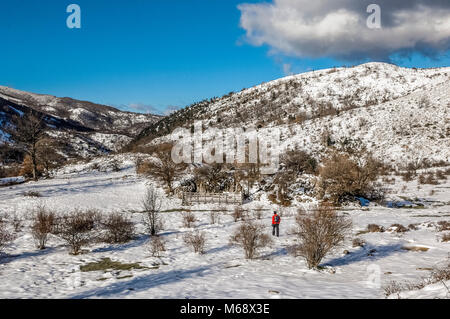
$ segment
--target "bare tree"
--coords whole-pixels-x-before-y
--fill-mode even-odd
[[[232,178],[231,174],[225,171],[226,165],[217,163],[212,165],[206,165],[195,169],[194,172],[195,178],[197,182],[201,182],[204,188],[204,191],[214,193],[219,193],[230,187],[232,183]]]
[[[176,164],[172,159],[171,151],[172,149],[172,144],[161,144],[155,149],[152,154],[156,159],[155,161],[145,163],[144,168],[145,173],[152,176],[157,179],[164,183],[167,188],[168,193],[172,195],[174,191],[173,184],[176,178],[183,172],[185,168],[185,164]]]
[[[307,214],[304,210],[300,209],[296,217],[296,224],[297,226],[296,233],[301,243],[300,245],[295,247],[294,252],[306,259],[307,264],[309,269],[317,268],[324,257],[343,242],[347,233],[351,230],[352,225],[351,221],[342,216],[339,216],[333,208],[327,204],[322,204],[311,214]]]
[[[32,227],[32,234],[36,242],[38,249],[42,250],[46,248],[46,244],[48,239],[48,235],[52,233],[55,225],[55,215],[52,211],[47,211],[44,206],[39,206],[35,214]]]
[[[329,157],[324,160],[323,165],[320,169],[320,173],[319,188],[322,196],[328,195],[333,202],[337,204],[341,203],[347,199],[357,196],[361,196],[372,197],[376,195],[374,182],[377,178],[379,174],[379,163],[369,156],[365,156],[364,160],[360,157],[360,162],[346,154],[335,152]]]
[[[257,256],[258,250],[267,246],[272,243],[271,239],[268,235],[264,233],[264,226],[260,224],[255,223],[247,219],[241,226],[236,229],[230,240],[231,244],[236,244],[242,246],[245,252],[246,259],[253,259]]]
[[[37,152],[38,163],[44,171],[45,175],[49,176],[50,170],[55,168],[62,164],[65,158],[56,151],[60,148],[59,141],[49,138],[44,137],[37,144],[38,147]]]
[[[160,217],[160,213],[162,204],[162,196],[153,186],[149,186],[146,191],[146,193],[142,203],[144,214],[144,222],[148,230],[150,235],[153,236],[157,235],[158,231],[162,229],[162,221]]]
[[[10,135],[12,140],[15,142],[15,146],[30,156],[32,165],[32,174],[35,181],[38,179],[38,172],[37,168],[38,164],[38,153],[39,143],[45,135],[46,126],[42,115],[39,115],[34,112],[24,113],[24,116],[16,116],[13,120],[14,125],[9,126],[4,130]]]

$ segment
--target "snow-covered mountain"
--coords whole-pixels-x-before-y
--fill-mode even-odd
[[[282,132],[282,147],[291,147],[297,145],[320,156],[325,147],[320,141],[324,134],[329,134],[330,139],[336,142],[346,138],[362,141],[377,157],[385,161],[398,163],[428,160],[433,161],[450,161],[450,68],[420,69],[402,68],[394,65],[382,63],[370,63],[350,68],[336,68],[311,72],[287,77],[217,98],[200,102],[177,112],[151,125],[140,134],[132,143],[133,147],[168,139],[167,135],[177,127],[189,127],[197,120],[202,120],[204,128],[213,127],[245,127],[253,125],[259,128],[261,132],[272,127],[278,127]]]
[[[98,155],[118,150],[128,143],[146,127],[162,117],[150,114],[141,114],[121,111],[112,107],[84,101],[80,101],[69,98],[60,98],[53,96],[30,93],[0,86],[0,142],[8,140],[8,135],[1,129],[10,124],[12,117],[33,110],[44,116],[46,123],[50,130],[49,135],[59,140],[67,141],[68,146],[64,152],[69,156],[73,155],[84,156]]]
[[[41,112],[73,123],[84,127],[105,133],[118,133],[129,136],[133,136],[150,123],[158,120],[162,117],[152,114],[141,114],[121,111],[112,107],[93,103],[86,101],[81,101],[66,97],[62,98],[49,95],[36,94],[17,90],[11,88],[0,86],[0,98],[13,103],[29,107]]]

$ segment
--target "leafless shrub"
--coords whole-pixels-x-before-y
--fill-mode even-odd
[[[161,253],[166,251],[164,240],[159,236],[153,236],[150,240],[150,251],[153,257],[161,257]]]
[[[403,181],[408,182],[412,181],[417,175],[416,171],[412,169],[408,169],[407,171],[401,174]]]
[[[447,233],[443,235],[442,238],[442,242],[449,242],[450,240],[450,233]]]
[[[204,254],[204,250],[206,241],[205,233],[203,232],[192,232],[185,235],[184,235],[183,239],[186,245],[189,246],[193,249],[195,253]]]
[[[385,228],[382,226],[381,226],[374,224],[370,224],[367,226],[367,230],[372,233],[377,232],[385,232]]]
[[[367,243],[363,240],[359,238],[355,238],[353,241],[353,247],[364,247],[366,244]]]
[[[49,234],[55,231],[54,230],[56,217],[54,212],[48,210],[42,206],[38,206],[37,210],[33,219],[33,223],[31,227],[33,237],[36,243],[37,248],[41,250],[45,249]]]
[[[82,247],[90,244],[94,240],[95,236],[93,232],[99,219],[98,212],[94,211],[89,211],[85,212],[77,210],[73,212],[63,216],[58,219],[57,227],[55,229],[55,234],[61,237],[69,246],[71,250],[70,253],[77,256],[81,251]]]
[[[432,270],[430,279],[431,283],[435,283],[444,281],[449,281],[450,279],[450,263],[445,266],[441,267],[437,267]]]
[[[404,286],[399,283],[395,281],[391,281],[390,283],[383,287],[384,292],[387,297],[394,294],[398,294],[404,290]]]
[[[15,232],[17,233],[21,231],[23,227],[23,221],[19,216],[15,214],[13,217],[12,222],[13,227]]]
[[[193,228],[194,225],[197,220],[195,216],[192,212],[188,211],[188,212],[183,213],[183,226],[186,228]]]
[[[133,239],[135,235],[135,227],[132,221],[122,215],[118,213],[114,213],[109,215],[102,220],[102,226],[106,229],[106,233],[103,240],[108,243],[124,243],[129,241]]]
[[[162,221],[160,215],[161,208],[162,204],[162,196],[153,186],[148,187],[144,198],[142,202],[143,211],[144,215],[144,223],[147,227],[150,236],[155,236],[163,227]]]
[[[299,213],[296,217],[296,233],[301,243],[297,248],[297,254],[305,258],[309,269],[317,268],[324,257],[330,252],[342,244],[346,235],[351,229],[352,225],[351,221],[337,214],[330,204],[322,204],[311,214],[307,214]]]
[[[447,177],[445,171],[441,170],[436,171],[436,175],[435,173],[437,179],[440,180],[447,180]]]
[[[408,282],[402,284],[397,282],[392,281],[388,285],[384,287],[385,294],[387,297],[393,294],[399,295],[402,291],[408,291],[419,290],[424,288],[428,285],[435,284],[439,282],[445,283],[446,281],[450,280],[450,263],[448,262],[442,267],[435,267],[427,278],[423,278],[419,281],[414,283]]]
[[[400,224],[392,224],[390,227],[391,229],[397,233],[404,233],[409,231],[409,229],[404,226]]]
[[[14,236],[9,230],[6,223],[5,219],[1,218],[0,219],[0,254],[1,254],[6,246],[15,238]]]
[[[429,108],[431,104],[431,102],[430,98],[426,95],[425,95],[421,97],[419,101],[419,108]]]
[[[264,226],[260,224],[255,223],[247,219],[244,223],[237,228],[230,239],[231,244],[236,244],[242,246],[244,250],[246,259],[254,259],[257,255],[259,250],[271,244],[272,240],[268,235],[264,233]]]
[[[236,206],[234,210],[232,215],[234,220],[234,222],[245,219],[244,218],[244,211],[242,207],[240,206]]]
[[[437,229],[439,232],[446,231],[450,231],[450,222],[448,221],[439,221],[437,224]]]
[[[24,195],[26,197],[32,197],[37,198],[41,197],[41,194],[39,192],[35,191],[27,191],[29,192],[25,192]]]
[[[109,165],[113,172],[120,172],[121,170],[120,164],[118,160],[117,159],[113,159],[109,164]]]

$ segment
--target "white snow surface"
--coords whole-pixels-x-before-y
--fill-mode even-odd
[[[281,237],[274,240],[274,245],[263,250],[257,260],[246,261],[241,247],[229,246],[229,237],[238,226],[228,214],[222,214],[220,224],[209,225],[209,210],[219,208],[210,204],[191,207],[198,219],[196,227],[207,234],[206,254],[202,255],[193,254],[183,243],[183,235],[191,230],[182,227],[181,200],[167,197],[163,205],[163,216],[165,228],[161,235],[165,241],[167,250],[161,258],[151,257],[140,211],[146,185],[154,182],[135,175],[134,155],[123,154],[111,157],[97,159],[92,163],[72,165],[60,170],[53,179],[0,188],[0,213],[7,213],[28,220],[38,203],[63,214],[77,209],[98,209],[105,213],[120,212],[130,217],[136,223],[139,234],[135,240],[122,245],[97,244],[87,247],[88,252],[78,256],[71,256],[61,239],[51,236],[47,250],[37,250],[30,232],[28,221],[12,243],[6,247],[4,256],[0,261],[0,298],[380,298],[385,298],[382,286],[393,280],[401,282],[418,280],[428,273],[422,269],[433,267],[446,259],[450,250],[450,243],[440,242],[442,234],[428,224],[450,219],[450,181],[435,187],[423,185],[418,191],[416,182],[406,183],[399,181],[391,187],[394,194],[428,199],[433,202],[422,209],[392,209],[372,205],[367,209],[348,207],[341,212],[353,220],[353,235],[366,228],[368,224],[374,223],[387,227],[395,223],[406,225],[418,223],[418,230],[400,234],[391,231],[358,235],[368,243],[364,248],[353,248],[350,237],[345,245],[326,258],[323,271],[308,270],[303,259],[289,254],[288,247],[297,241],[291,233],[294,223],[294,214],[298,207],[283,210]],[[127,263],[139,263],[152,269],[126,271],[80,272],[80,266],[104,258]],[[419,291],[405,292],[403,298],[423,298],[446,297],[442,287],[436,285]],[[271,211],[278,208],[266,201],[244,204],[246,210],[262,204],[267,210],[262,222],[269,234]],[[107,169],[92,171],[93,163],[104,165],[113,158],[120,162],[122,170],[117,173]],[[429,248],[428,252],[417,252],[401,249],[406,246],[416,246]],[[380,275],[380,286],[375,285],[367,278],[373,278],[374,268]],[[40,192],[41,198],[24,197],[23,194],[30,191]],[[434,195],[429,195],[431,189],[435,189]],[[342,254],[347,249],[351,254]],[[372,249],[377,251],[369,256]]]

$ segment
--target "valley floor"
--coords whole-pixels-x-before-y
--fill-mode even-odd
[[[290,232],[294,226],[295,207],[284,211],[280,238],[275,238],[273,246],[262,251],[258,260],[246,261],[241,247],[229,246],[229,238],[237,225],[229,214],[222,215],[220,225],[210,225],[208,211],[219,207],[203,206],[191,207],[199,221],[196,228],[207,234],[206,253],[202,255],[193,254],[183,243],[183,235],[190,230],[182,227],[181,199],[166,199],[163,210],[165,229],[162,233],[167,249],[161,258],[151,257],[147,237],[144,233],[140,211],[147,181],[137,176],[131,160],[125,162],[121,172],[102,172],[86,170],[86,165],[68,166],[53,179],[0,188],[0,213],[14,214],[28,220],[37,204],[42,204],[61,213],[79,209],[95,208],[104,212],[122,212],[130,215],[138,226],[138,238],[124,245],[100,244],[88,247],[89,252],[73,257],[58,237],[51,237],[46,250],[37,251],[27,222],[15,241],[7,247],[0,261],[0,298],[265,298],[385,298],[383,287],[392,281],[415,282],[428,275],[430,269],[446,261],[450,252],[450,242],[441,242],[442,233],[430,224],[450,219],[450,181],[437,186],[423,186],[419,191],[414,183],[408,184],[403,195],[413,198],[426,198],[430,200],[423,209],[397,209],[374,206],[364,209],[354,207],[341,211],[353,220],[353,238],[359,237],[368,243],[365,247],[353,248],[351,238],[334,254],[327,257],[322,271],[308,270],[303,259],[289,254],[287,248],[297,240]],[[139,263],[145,268],[125,271],[80,272],[80,266],[103,259],[107,258],[124,263]],[[399,297],[424,298],[447,298],[450,294],[444,284],[439,283],[420,290],[402,293]],[[401,234],[394,232],[356,234],[367,228],[367,224],[377,224],[388,228],[393,224],[418,224],[418,228]],[[246,210],[261,204],[268,209],[262,221],[267,227],[267,233],[271,232],[270,219],[272,209],[277,208],[266,202],[244,204]],[[23,195],[29,191],[38,192],[42,197],[32,198]],[[405,183],[399,180],[393,187],[399,191]],[[424,251],[409,250],[404,248],[422,247]],[[432,187],[436,193],[430,195]]]

